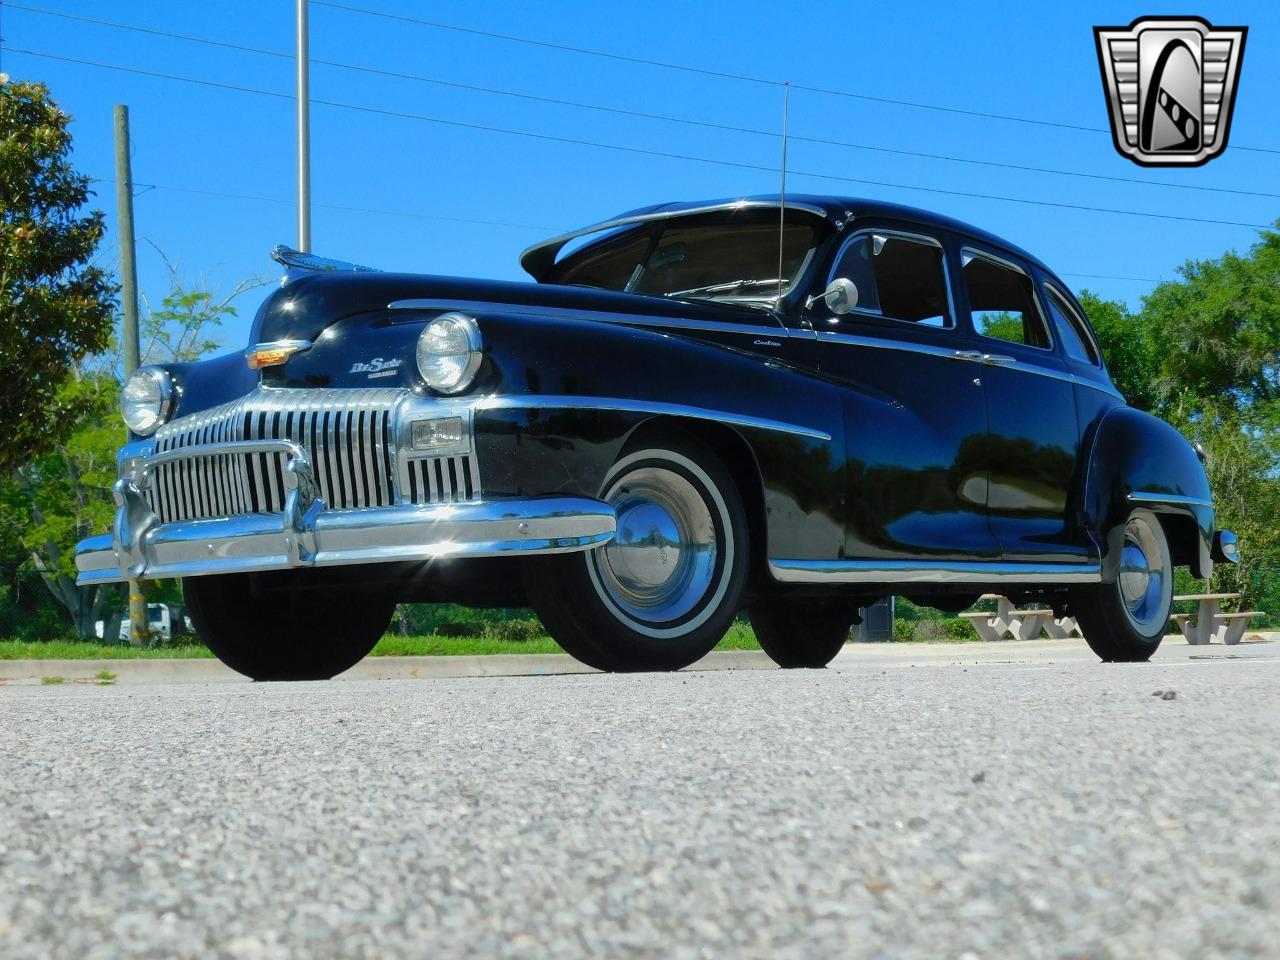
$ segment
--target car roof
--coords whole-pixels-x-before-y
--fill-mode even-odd
[[[788,209],[804,210],[832,221],[847,221],[851,215],[854,223],[863,218],[880,218],[898,220],[954,233],[1014,254],[1053,275],[1053,271],[1028,251],[986,230],[950,217],[915,207],[875,200],[843,196],[787,193],[784,201]],[[676,217],[685,212],[711,211],[739,206],[778,207],[783,200],[777,193],[711,200],[666,202],[627,211],[600,223],[531,246],[521,256],[522,265],[537,278],[551,266],[560,250],[569,241],[598,231],[602,232],[654,218]]]

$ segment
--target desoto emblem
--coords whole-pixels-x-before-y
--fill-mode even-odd
[[[348,373],[367,373],[369,379],[392,376],[398,368],[402,366],[404,360],[397,358],[385,359],[378,357],[367,361],[353,363]]]
[[[1128,27],[1094,27],[1115,146],[1120,153],[1143,166],[1193,166],[1202,164],[1222,153],[1227,144],[1235,94],[1247,31],[1247,27],[1212,27],[1207,21],[1192,17],[1149,17],[1136,20]]]

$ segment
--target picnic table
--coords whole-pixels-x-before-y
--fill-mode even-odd
[[[961,618],[968,620],[983,640],[1000,641],[1006,632],[1018,640],[1037,639],[1042,631],[1053,639],[1064,639],[1080,632],[1073,617],[1056,618],[1052,609],[1017,609],[1009,599],[1001,595],[985,594],[979,600],[996,601],[997,607],[995,613],[962,613]]]
[[[1222,608],[1224,602],[1237,600],[1242,596],[1238,593],[1175,595],[1173,601],[1197,602],[1198,608],[1195,614],[1174,613],[1171,617],[1190,645],[1204,645],[1216,641],[1231,645],[1239,643],[1251,620],[1264,615],[1261,611],[1224,612]]]

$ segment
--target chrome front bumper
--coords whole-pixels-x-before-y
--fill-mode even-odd
[[[319,498],[307,453],[299,444],[284,439],[217,443],[146,455],[129,460],[113,491],[117,506],[112,533],[82,540],[76,548],[77,584],[85,584],[396,561],[568,552],[589,549],[611,540],[617,518],[612,507],[598,500],[571,496],[429,504],[400,503],[392,506],[333,510]],[[254,514],[162,523],[144,495],[156,468],[168,462],[248,453],[284,454],[286,495],[283,514]]]

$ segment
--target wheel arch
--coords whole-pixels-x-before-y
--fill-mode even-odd
[[[1078,508],[1100,546],[1103,581],[1113,581],[1118,571],[1121,533],[1129,514],[1136,508],[1148,509],[1159,518],[1175,566],[1188,566],[1196,577],[1207,578],[1212,572],[1210,551],[1214,530],[1214,512],[1209,486],[1202,464],[1190,443],[1171,425],[1147,413],[1126,407],[1115,407],[1105,412],[1093,426],[1087,473]]]

